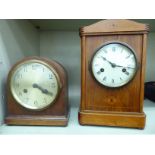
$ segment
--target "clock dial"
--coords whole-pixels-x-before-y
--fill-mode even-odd
[[[95,54],[92,60],[92,72],[96,80],[103,85],[109,87],[119,87],[124,85],[128,83],[134,76],[136,72],[137,68],[137,60],[135,55],[132,49],[127,45],[123,43],[115,42],[113,43],[109,43],[102,46]]]
[[[58,94],[59,88],[59,84],[58,75],[57,75],[55,70],[47,65],[40,62],[31,61],[19,65],[13,70],[11,78],[11,91],[14,97],[17,101],[19,104],[28,109],[35,110],[40,110],[44,109],[50,105],[53,104]]]

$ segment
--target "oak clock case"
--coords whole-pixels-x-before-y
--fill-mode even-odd
[[[137,128],[145,128],[145,114],[143,111],[144,83],[145,68],[146,54],[146,44],[148,29],[148,25],[139,23],[129,20],[104,20],[88,26],[86,26],[80,29],[81,43],[81,88],[81,101],[79,115],[79,123],[82,125],[89,125],[112,126],[126,127]]]
[[[30,57],[22,60],[15,64],[11,69],[8,76],[7,87],[7,116],[5,120],[6,124],[13,125],[47,125],[62,126],[66,126],[68,121],[68,102],[67,81],[67,77],[66,73],[64,69],[60,64],[55,61],[49,60],[45,58],[35,57]]]

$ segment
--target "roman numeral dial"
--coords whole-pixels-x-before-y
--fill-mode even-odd
[[[93,75],[96,80],[101,84],[108,87],[119,87],[125,85],[134,78],[137,68],[137,61],[136,56],[134,50],[125,43],[115,42],[110,42],[112,43],[105,44],[99,49],[96,52],[92,59],[92,67],[91,65]]]

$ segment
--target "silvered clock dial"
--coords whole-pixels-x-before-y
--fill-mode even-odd
[[[127,44],[119,42],[111,42],[105,44],[97,50],[94,56],[93,57],[91,65],[92,71],[93,74],[96,80],[102,85],[109,87],[120,87],[127,84],[128,83],[132,80],[137,70],[137,59],[135,54],[132,48],[127,45]]]
[[[24,107],[28,109],[35,110],[41,110],[46,108],[52,104],[53,104],[56,99],[59,92],[60,86],[59,76],[53,68],[44,62],[37,60],[29,60],[25,62],[18,65],[14,69],[11,74],[10,84],[11,92],[14,97],[19,104]]]

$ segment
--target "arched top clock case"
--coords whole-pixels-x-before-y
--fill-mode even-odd
[[[79,123],[82,125],[97,125],[116,126],[127,127],[140,128],[144,128],[145,124],[145,115],[143,111],[144,83],[146,53],[147,35],[149,28],[147,24],[138,23],[130,20],[114,20],[103,20],[91,25],[80,28],[81,44],[81,101],[79,115]],[[130,53],[128,49],[126,50],[119,46],[115,45],[115,43],[120,43],[123,45],[127,45],[131,51]],[[117,87],[114,87],[116,82],[121,82],[121,80],[127,80],[122,84],[118,84]],[[113,44],[106,49],[102,49],[107,43]],[[121,55],[121,48],[124,50]],[[92,66],[92,60],[94,60],[94,64]],[[106,82],[111,85],[106,86]],[[130,56],[126,54],[132,55],[132,60]],[[127,77],[131,76],[131,78]]]
[[[6,124],[17,125],[49,125],[62,126],[66,126],[68,121],[68,97],[67,74],[64,68],[57,62],[53,60],[50,60],[46,58],[36,57],[28,57],[16,63],[11,69],[8,76],[7,83],[7,114],[5,120]]]

